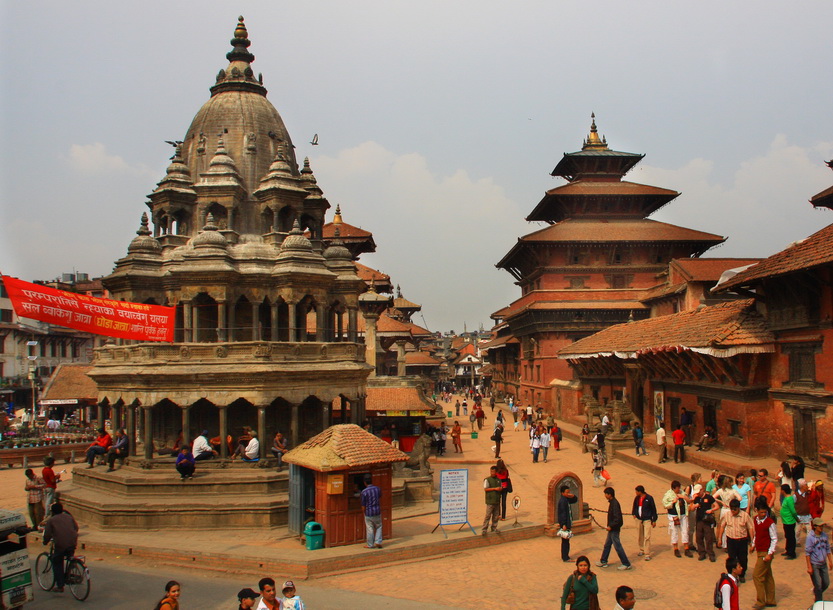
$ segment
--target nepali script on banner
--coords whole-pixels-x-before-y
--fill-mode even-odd
[[[105,299],[59,290],[3,275],[3,282],[15,311],[19,316],[95,334],[118,338],[143,341],[173,341],[176,308]]]

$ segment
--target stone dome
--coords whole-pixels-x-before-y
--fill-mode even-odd
[[[310,241],[302,232],[298,221],[296,218],[293,228],[282,243],[280,248],[281,252],[290,251],[305,251],[312,252],[313,249]]]
[[[228,246],[228,242],[214,222],[213,214],[209,213],[206,219],[206,223],[202,231],[190,241],[191,245],[198,248],[203,247],[219,247],[224,249]]]
[[[280,152],[286,160],[293,175],[299,175],[291,138],[279,113],[266,97],[267,90],[263,86],[260,78],[255,78],[250,64],[255,58],[247,49],[250,44],[242,16],[238,23],[231,41],[233,49],[227,54],[230,64],[217,75],[217,82],[211,89],[212,96],[195,115],[182,144],[183,157],[193,177],[207,170],[211,161],[218,135],[222,134],[227,153],[233,159],[245,187],[251,195],[258,187],[260,179],[266,175],[274,158]]]
[[[131,242],[128,247],[128,254],[144,253],[149,254],[159,254],[161,251],[161,244],[151,234],[148,224],[148,217],[146,213],[142,213],[140,228],[136,231],[137,235]]]

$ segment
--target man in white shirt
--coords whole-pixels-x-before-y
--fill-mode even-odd
[[[210,459],[218,455],[218,454],[211,446],[209,442],[209,434],[208,430],[203,430],[202,434],[195,439],[194,440],[192,449],[192,453],[197,461]]]
[[[256,432],[252,431],[251,434],[251,438],[248,443],[243,453],[243,461],[255,461],[259,459],[259,442],[257,438]]]
[[[732,610],[733,607],[737,608],[739,605],[739,599],[738,578],[743,571],[743,566],[734,558],[728,558],[726,561],[726,572],[727,578],[724,579],[720,589],[722,596],[722,603],[721,610]]]
[[[661,424],[656,431],[656,437],[659,453],[659,458],[658,463],[664,463],[667,459],[666,432]]]

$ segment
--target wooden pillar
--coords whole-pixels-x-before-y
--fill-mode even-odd
[[[294,448],[299,445],[300,432],[299,427],[300,423],[299,418],[300,405],[294,403],[291,407],[291,422],[290,429],[291,447]]]
[[[357,342],[358,336],[358,327],[357,323],[358,317],[358,307],[348,307],[348,342]]]
[[[129,439],[129,456],[137,456],[137,447],[136,426],[136,406],[133,404],[126,406],[126,420],[127,432]]]
[[[258,427],[259,449],[259,457],[264,460],[266,456],[267,443],[266,434],[266,406],[258,406]]]
[[[228,445],[227,441],[228,431],[228,426],[227,415],[228,406],[219,406],[219,435],[221,440],[220,453],[220,457],[224,459],[228,458]]]
[[[227,327],[226,323],[227,317],[227,300],[220,300],[218,304],[217,331],[218,341],[223,342],[228,341]]]
[[[251,341],[259,341],[261,337],[260,334],[260,312],[258,303],[251,303],[252,313],[252,324]]]
[[[148,460],[152,459],[153,452],[152,431],[152,425],[151,408],[146,406],[144,408],[144,422],[143,426],[144,446],[144,458]]]
[[[193,308],[191,300],[182,300],[183,310],[183,338],[184,342],[193,342],[192,327],[192,318]]]
[[[321,342],[326,341],[326,307],[322,304],[318,304],[316,307],[316,341]]]
[[[191,439],[190,434],[190,405],[182,405],[181,421],[181,425],[183,438],[182,443],[183,445],[190,444]]]
[[[397,345],[397,376],[402,377],[406,376],[405,341],[398,341],[396,345]]]

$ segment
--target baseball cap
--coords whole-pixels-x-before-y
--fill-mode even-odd
[[[812,525],[822,527],[825,525],[825,521],[822,518],[819,517],[815,518],[811,521]]]
[[[238,600],[249,599],[256,599],[259,595],[253,589],[249,588],[245,588],[237,593]]]
[[[286,591],[288,589],[295,589],[295,585],[294,585],[293,581],[285,581],[283,584],[282,591]]]
[[[692,492],[694,495],[698,494],[702,490],[702,486],[703,485],[698,484],[694,485]]]

